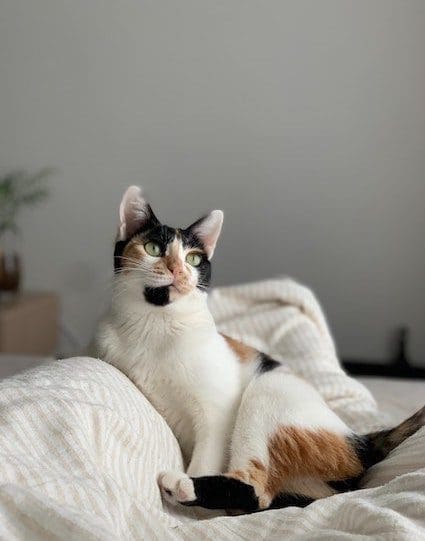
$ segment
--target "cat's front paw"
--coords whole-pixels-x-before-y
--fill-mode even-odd
[[[188,475],[182,472],[172,471],[160,473],[158,479],[158,483],[163,498],[173,504],[179,503],[187,505],[195,501],[196,498],[193,481]]]

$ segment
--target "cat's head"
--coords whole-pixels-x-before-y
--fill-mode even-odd
[[[217,209],[184,229],[174,228],[164,225],[157,219],[150,206],[142,196],[141,188],[131,185],[126,191],[121,202],[119,213],[120,224],[114,254],[114,264],[116,281],[134,295],[141,296],[149,303],[159,306],[163,306],[175,301],[190,293],[206,291],[210,283],[211,273],[211,260],[222,226],[223,212]]]

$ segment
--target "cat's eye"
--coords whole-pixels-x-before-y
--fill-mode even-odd
[[[145,251],[151,256],[155,257],[159,257],[161,254],[161,250],[160,246],[156,243],[155,242],[149,241],[144,246]]]
[[[200,265],[202,261],[202,258],[200,254],[195,252],[191,252],[193,253],[188,253],[186,257],[186,262],[190,264],[191,266],[196,267]]]

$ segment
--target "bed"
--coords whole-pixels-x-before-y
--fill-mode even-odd
[[[155,479],[160,471],[183,467],[178,443],[165,422],[135,386],[120,372],[98,359],[78,357],[59,361],[50,361],[0,381],[0,450],[2,457],[0,472],[0,539],[152,540],[321,539],[425,539],[425,429],[407,440],[384,461],[371,469],[362,490],[320,500],[303,509],[293,507],[231,518],[223,513],[213,514],[196,509],[171,507],[161,501]],[[358,432],[373,430],[400,420],[423,405],[425,383],[368,378],[355,380],[347,376],[339,365],[334,344],[321,308],[311,291],[290,280],[282,279],[215,290],[211,296],[211,308],[221,330],[285,360],[293,370],[312,382],[334,410]]]
[[[369,377],[355,378],[366,386],[374,397],[378,405],[379,410],[383,411],[394,423],[398,423],[415,411],[422,407],[425,402],[425,380],[416,380],[375,377]]]

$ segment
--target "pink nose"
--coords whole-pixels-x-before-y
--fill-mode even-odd
[[[182,274],[183,270],[181,266],[182,265],[168,265],[168,269],[172,272],[173,276],[176,277]]]

